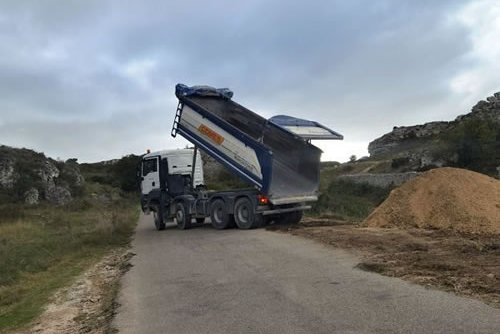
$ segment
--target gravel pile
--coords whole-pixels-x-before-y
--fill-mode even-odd
[[[466,170],[454,168],[440,168],[431,170],[393,190],[389,196],[364,222],[364,226],[375,227],[397,227],[402,229],[412,227],[436,229],[468,234],[500,235],[500,181],[482,174]]]

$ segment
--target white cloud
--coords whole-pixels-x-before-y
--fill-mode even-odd
[[[134,60],[127,63],[122,67],[122,73],[127,77],[131,79],[137,83],[141,88],[146,89],[151,88],[151,75],[153,71],[157,66],[157,62],[152,59],[142,59],[138,60]]]
[[[69,55],[66,46],[61,42],[50,42],[46,47],[41,50],[40,55],[45,59],[51,61],[62,61],[67,59]]]
[[[463,97],[463,104],[469,106],[473,104],[480,98],[485,98],[484,94],[492,93],[500,90],[500,2],[496,0],[485,0],[473,2],[465,6],[452,16],[454,19],[461,23],[468,29],[469,33],[466,37],[470,39],[472,46],[470,51],[466,56],[468,66],[460,73],[452,79],[450,85],[452,90]]]

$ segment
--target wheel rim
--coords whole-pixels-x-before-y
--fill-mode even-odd
[[[182,210],[180,209],[178,210],[177,211],[176,218],[178,223],[181,224],[183,223],[184,219],[184,214]]]
[[[223,210],[221,206],[214,211],[214,219],[216,222],[217,223],[222,223],[223,217]]]
[[[238,221],[245,225],[248,224],[249,220],[249,213],[248,206],[244,204],[238,207],[237,215]]]

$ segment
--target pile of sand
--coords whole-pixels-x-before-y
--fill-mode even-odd
[[[500,181],[482,174],[466,170],[453,168],[441,168],[431,170],[393,190],[389,196],[364,222],[365,226],[376,227],[411,227],[440,229],[462,233],[485,234],[490,234],[500,235]]]

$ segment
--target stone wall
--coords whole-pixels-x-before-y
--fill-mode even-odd
[[[363,174],[343,175],[338,178],[361,184],[364,183],[371,185],[385,188],[391,186],[398,186],[413,178],[418,176],[423,173],[417,172],[408,172],[404,173],[394,173],[372,174]]]

